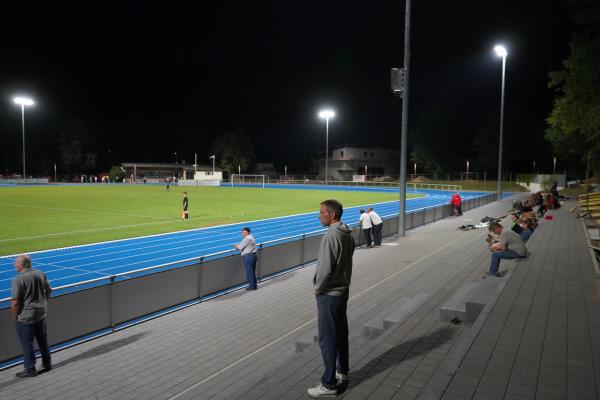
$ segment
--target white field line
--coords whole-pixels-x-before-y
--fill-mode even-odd
[[[173,255],[151,259],[145,259],[135,262],[126,264],[122,264],[118,266],[99,270],[90,271],[79,269],[79,268],[102,263],[112,262],[120,260],[138,257],[141,256],[138,254],[115,258],[108,260],[103,260],[86,264],[77,264],[78,268],[70,267],[60,267],[66,269],[71,269],[86,272],[81,274],[75,274],[65,277],[52,279],[52,282],[68,279],[79,276],[96,273],[101,274],[106,274],[106,271],[117,269],[122,269],[125,267],[134,266],[139,264],[152,263],[162,260],[165,260],[173,257]],[[222,247],[228,245],[221,243],[220,245],[184,252],[177,253],[177,258],[187,254],[201,256],[197,253],[223,248]],[[166,250],[162,250],[148,253],[147,251],[144,255],[162,253],[165,251],[179,250],[185,248],[193,247],[195,245],[187,245],[185,246],[171,247]],[[263,240],[267,241],[271,238],[275,239],[281,235],[281,230],[277,230],[274,234],[265,236]],[[256,230],[264,230],[268,232],[273,231],[271,223],[266,229],[257,228]],[[11,279],[0,279],[0,282],[9,280]],[[61,260],[61,262],[72,261],[73,259],[69,260]],[[285,225],[290,225],[287,221],[283,221]],[[44,264],[56,266],[56,264],[48,263]],[[99,256],[106,256],[108,253],[104,253]],[[149,247],[147,246],[136,250],[137,250]],[[360,208],[365,206],[356,206]],[[301,226],[307,226],[306,223]],[[216,240],[210,243],[218,242]],[[311,222],[309,226],[313,226]],[[157,246],[149,246],[153,248]],[[164,246],[164,244],[159,246]],[[82,258],[77,258],[78,260]]]
[[[110,252],[107,252],[108,249],[103,249],[93,249],[81,251],[73,254],[74,258],[63,258],[65,256],[59,254],[38,258],[40,260],[45,260],[57,257],[61,258],[60,262],[69,262],[75,260],[80,261],[89,258],[103,257],[103,262],[110,262],[116,259],[106,260],[106,256],[111,255],[128,252],[128,249]],[[259,225],[253,229],[258,233],[265,232],[269,233],[274,230],[280,232],[282,228],[286,228],[290,226],[294,226],[294,231],[308,227],[313,230],[314,222],[302,221],[288,221],[290,219],[275,223],[261,223],[264,227]],[[139,246],[134,249],[138,252],[142,250],[170,245],[170,243],[158,243],[166,241],[174,242],[171,237],[166,239],[161,239],[151,242],[143,246]],[[207,232],[200,232],[191,234],[187,234],[188,231],[183,231],[186,232],[184,240],[177,240],[176,243],[181,244],[188,242],[192,242],[196,243],[201,239],[205,238],[201,236]],[[208,233],[211,240],[222,236],[230,236],[233,231],[222,231],[220,233],[212,234]],[[192,246],[179,246],[177,247],[168,247],[168,251],[190,247]],[[131,243],[113,247],[113,248],[124,247],[135,245],[139,245],[139,243]],[[82,257],[80,254],[98,252],[100,251],[103,253]],[[203,244],[216,243],[220,242],[221,240],[202,241]],[[97,263],[91,263],[89,264],[77,264],[80,266],[92,265]],[[221,246],[230,244],[228,243],[222,243]],[[147,254],[160,253],[159,252],[145,253]],[[267,238],[261,238],[264,242]],[[319,225],[315,227],[319,230]],[[275,237],[273,235],[266,237]],[[159,244],[149,244],[151,243],[157,243]],[[210,249],[219,247],[211,247]]]
[[[145,235],[136,237],[105,241],[89,244],[67,246],[53,249],[28,252],[28,255],[49,252],[78,248],[89,246],[93,246],[101,244],[115,243],[120,242],[148,238],[179,234],[185,232],[195,232],[210,229],[234,226],[245,224],[249,224],[280,219],[299,216],[311,214],[315,214],[316,211],[302,213],[289,215],[264,219],[237,222],[215,226],[211,226],[173,232],[169,232],[149,235]],[[383,204],[398,203],[397,199],[389,201],[377,203],[370,203],[366,205],[362,205],[349,207],[350,209]],[[12,258],[23,253],[16,253],[9,255],[1,256],[0,259],[5,258]],[[415,198],[409,200],[417,200],[422,198]]]

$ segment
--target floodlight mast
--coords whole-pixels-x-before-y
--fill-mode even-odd
[[[393,94],[402,98],[402,119],[401,132],[400,155],[399,184],[399,201],[398,224],[398,237],[401,238],[405,236],[406,193],[407,157],[407,143],[409,91],[410,43],[410,22],[411,0],[406,0],[405,5],[404,49],[404,65],[402,69],[393,68],[391,73]],[[415,174],[416,172],[416,163],[415,165]]]
[[[505,82],[506,60],[508,54],[506,48],[501,45],[497,45],[493,48],[497,56],[502,58],[502,72],[501,95],[500,125],[499,140],[498,172],[497,183],[497,200],[500,201],[502,196],[501,186],[502,172],[502,161],[503,139],[504,112],[505,92]]]
[[[326,121],[326,143],[325,166],[325,183],[327,186],[328,182],[328,133],[329,119],[335,117],[335,112],[329,109],[325,109],[320,111],[318,115],[320,119],[325,119]]]
[[[23,164],[22,168],[23,174],[22,178],[26,180],[26,157],[25,134],[25,114],[24,112],[25,106],[33,106],[34,102],[31,98],[23,97],[15,97],[13,100],[15,104],[20,105],[21,107],[22,132],[22,142]]]

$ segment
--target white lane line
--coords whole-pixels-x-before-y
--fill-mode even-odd
[[[148,235],[121,239],[111,240],[89,244],[85,244],[61,247],[53,249],[28,252],[28,254],[51,253],[61,250],[65,250],[81,248],[122,242],[150,238],[173,235],[174,236],[191,232],[194,232],[226,227],[238,226],[242,224],[248,224],[265,222],[275,220],[301,216],[305,215],[316,214],[316,211],[302,213],[282,216],[270,218],[237,222],[215,226],[210,226],[185,230]],[[389,201],[376,203],[370,203],[367,205],[378,205],[383,204],[398,203],[397,199]],[[1,256],[0,260],[7,258],[13,258],[22,253],[17,253],[9,255]],[[355,206],[349,207],[351,209],[368,206],[366,205]]]

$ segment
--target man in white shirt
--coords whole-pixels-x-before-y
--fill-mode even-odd
[[[361,225],[362,232],[364,237],[366,246],[369,248],[373,247],[372,246],[371,234],[372,228],[372,222],[369,214],[362,209],[360,211],[360,217],[359,221]]]
[[[380,247],[382,242],[382,235],[383,221],[381,217],[374,211],[371,206],[368,210],[368,214],[370,217],[373,226],[372,228],[374,243],[375,247]]]
[[[248,281],[248,286],[245,290],[256,290],[257,286],[255,273],[257,260],[256,251],[256,244],[255,240],[251,234],[251,231],[249,227],[244,227],[241,232],[243,238],[239,245],[237,243],[234,247],[239,250],[243,260],[244,267]]]

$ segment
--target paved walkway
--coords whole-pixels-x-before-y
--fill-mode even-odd
[[[545,221],[531,240],[531,257],[517,264],[495,306],[474,323],[457,325],[439,321],[439,307],[466,281],[479,280],[490,264],[484,230],[457,232],[456,226],[475,222],[485,215],[496,216],[505,214],[511,202],[491,204],[465,213],[463,218],[442,220],[415,230],[402,239],[386,241],[381,249],[357,249],[349,309],[351,363],[350,384],[341,397],[346,399],[483,398],[551,398],[596,398],[600,355],[600,317],[591,266],[580,222],[564,208],[555,213],[555,221]],[[306,389],[318,381],[323,367],[317,344],[295,353],[296,340],[314,333],[316,310],[312,289],[312,266],[280,277],[262,285],[257,292],[236,292],[54,354],[55,370],[31,380],[14,379],[15,368],[0,372],[0,399],[306,399]],[[402,298],[422,298],[418,308],[402,322],[372,340],[362,336],[363,325]]]

